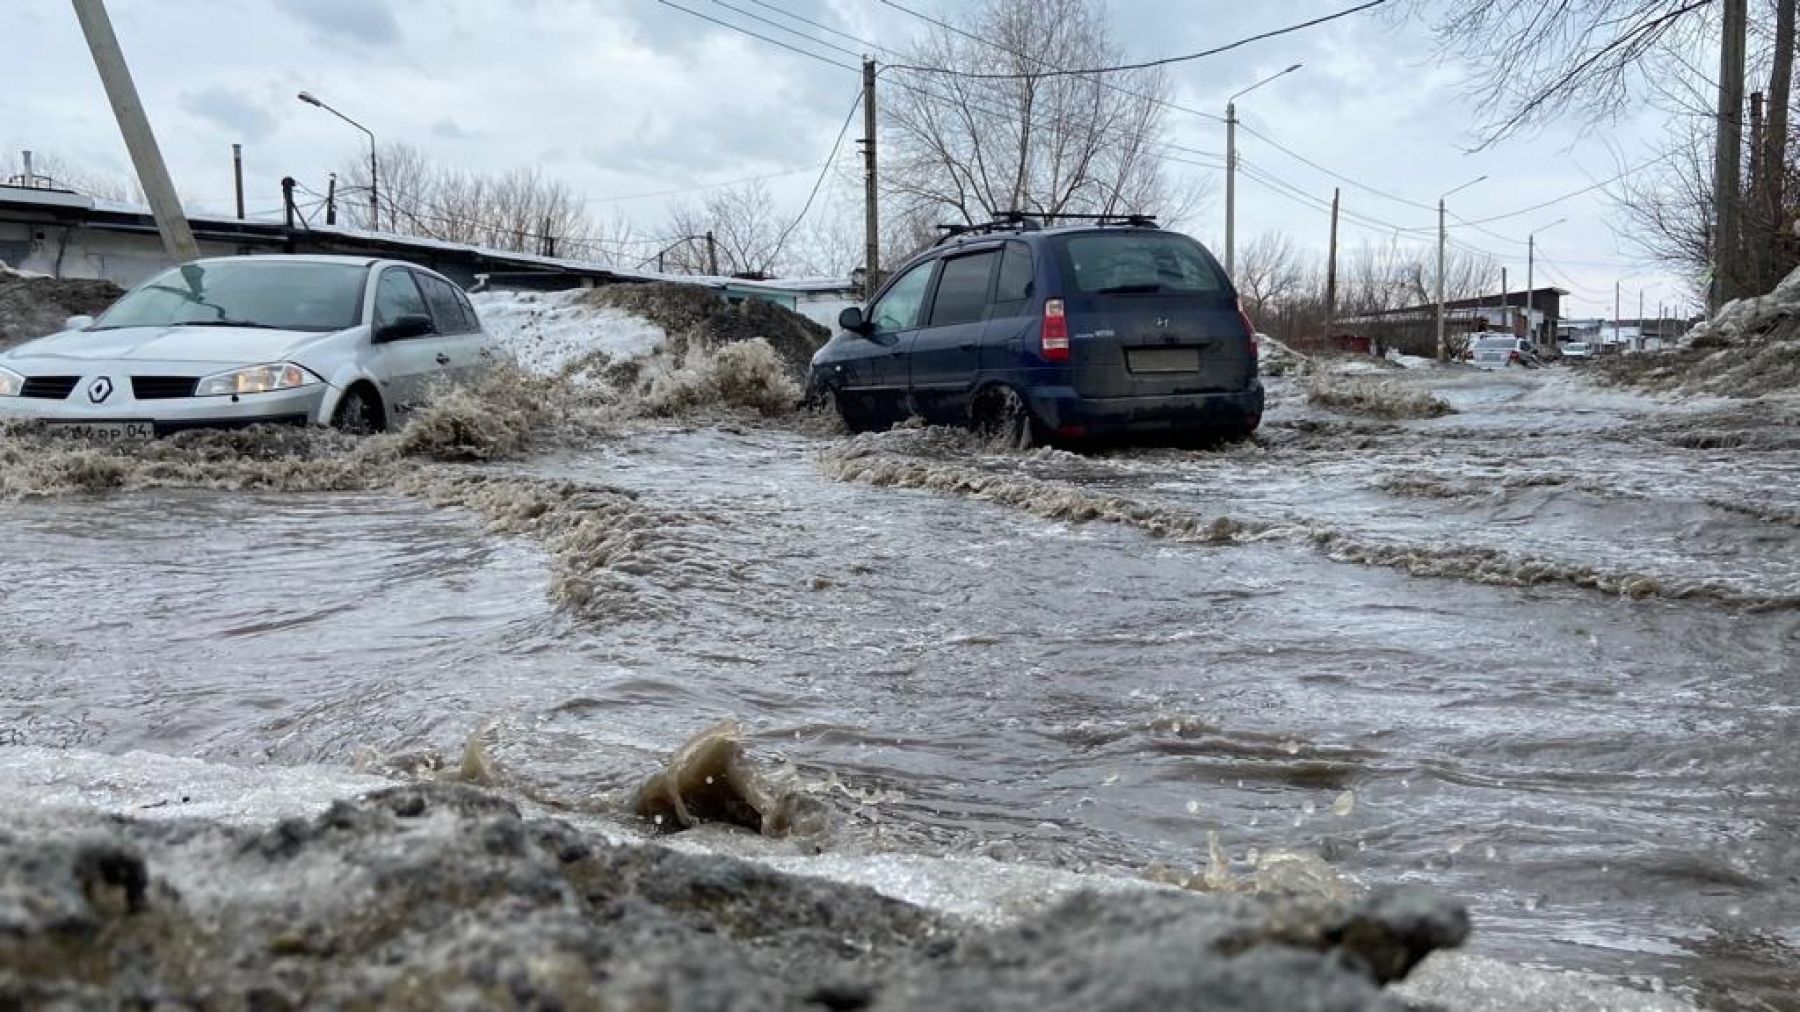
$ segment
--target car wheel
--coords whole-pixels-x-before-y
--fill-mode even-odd
[[[1041,431],[1024,400],[1013,388],[1006,386],[991,387],[978,396],[972,413],[974,431],[991,444],[1008,449],[1028,449],[1043,442]]]
[[[351,387],[341,398],[333,414],[332,426],[338,430],[357,435],[367,435],[383,431],[386,427],[383,409],[374,394],[365,387],[360,385]]]
[[[842,389],[832,389],[829,394],[830,401],[847,429],[853,433],[862,433],[872,431],[875,426],[868,410],[854,395],[846,394]]]

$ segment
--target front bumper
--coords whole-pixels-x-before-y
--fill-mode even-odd
[[[195,428],[231,428],[263,423],[323,424],[328,420],[322,416],[332,388],[321,382],[297,389],[233,396],[175,398],[138,401],[131,396],[128,383],[100,404],[92,403],[80,386],[63,400],[14,397],[0,398],[0,421],[88,422],[152,422],[158,435]]]
[[[1254,429],[1260,422],[1266,399],[1260,381],[1244,391],[1194,394],[1101,398],[1083,397],[1068,387],[1041,387],[1028,392],[1026,399],[1038,420],[1053,433],[1072,436],[1135,433],[1201,433],[1221,429]]]

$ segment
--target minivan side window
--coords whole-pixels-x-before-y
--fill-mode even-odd
[[[1009,242],[1005,245],[995,291],[993,316],[1000,317],[1020,315],[1034,294],[1035,267],[1030,246],[1020,242]]]
[[[913,268],[892,285],[873,308],[869,317],[876,332],[892,332],[912,329],[917,323],[935,263],[927,260]]]
[[[999,256],[997,249],[945,260],[941,273],[930,319],[930,326],[939,327],[978,321],[985,317],[993,271]]]

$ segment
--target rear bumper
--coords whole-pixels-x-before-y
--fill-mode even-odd
[[[1030,391],[1026,398],[1038,420],[1054,434],[1073,436],[1130,433],[1176,433],[1228,429],[1254,429],[1260,422],[1264,407],[1264,391],[1259,381],[1245,391],[1107,398],[1082,397],[1069,387],[1043,387]]]

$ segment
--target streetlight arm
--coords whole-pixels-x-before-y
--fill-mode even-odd
[[[1489,177],[1485,174],[1444,193],[1440,198],[1440,204],[1448,197],[1484,181]]]
[[[1235,102],[1236,98],[1240,97],[1254,90],[1279,78],[1303,68],[1303,64],[1298,63],[1256,82],[1233,95],[1228,98],[1228,105]]]

